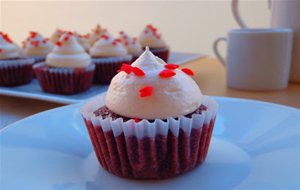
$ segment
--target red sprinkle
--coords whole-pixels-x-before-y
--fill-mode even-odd
[[[70,37],[69,36],[65,36],[64,41],[68,41]]]
[[[0,53],[4,52],[3,51],[1,47],[0,49]]]
[[[120,35],[124,34],[124,31],[120,31],[119,33]]]
[[[113,41],[112,44],[113,45],[117,45],[117,41]]]
[[[151,96],[153,93],[154,88],[151,86],[146,86],[144,87],[139,90],[140,94],[140,97],[143,97],[141,98]]]
[[[57,46],[61,46],[63,44],[59,41],[57,41],[56,44]]]
[[[168,63],[170,64],[166,64],[165,67],[165,68],[173,70],[179,68],[179,65],[175,64]]]
[[[41,42],[45,44],[46,42],[47,44],[48,39],[45,39]]]
[[[39,43],[39,41],[32,41],[31,44],[36,47],[38,47]]]
[[[145,76],[145,75],[144,71],[137,67],[131,67],[133,73],[137,76],[142,77],[140,76]]]
[[[159,73],[159,75],[160,77],[165,78],[169,78],[174,76],[177,74],[175,72],[167,69],[164,70]]]
[[[73,35],[73,32],[70,32],[69,30],[68,35]]]
[[[107,35],[102,35],[101,38],[105,38],[103,39],[108,40],[109,38],[109,36]]]
[[[121,39],[117,38],[118,39],[114,39],[116,40],[114,41],[121,42]]]
[[[5,40],[10,43],[14,43],[13,42],[8,35],[3,33],[2,35],[4,39]]]
[[[120,68],[119,72],[122,71],[123,71],[128,74],[130,74],[132,71],[132,67],[130,65],[126,64],[122,64],[121,68]]]
[[[128,41],[125,41],[125,46],[128,46],[129,45]]]
[[[137,118],[134,118],[134,121],[137,123],[141,120]]]
[[[37,36],[37,32],[35,32],[31,31],[30,34],[31,38],[35,38]]]
[[[193,76],[194,76],[194,72],[191,70],[187,68],[182,68],[181,70],[188,75]]]

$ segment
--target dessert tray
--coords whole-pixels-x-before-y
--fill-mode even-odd
[[[43,100],[53,102],[61,103],[65,104],[78,103],[88,99],[95,96],[96,95],[106,91],[108,87],[108,85],[93,85],[93,87],[89,90],[85,92],[73,95],[65,95],[46,93],[42,91],[36,79],[32,79],[34,80],[29,84],[15,87],[1,87],[0,85],[0,94],[4,95],[36,99]],[[169,63],[183,64],[190,61],[201,58],[207,56],[203,54],[182,53],[178,52],[171,52],[170,54]]]
[[[191,190],[206,189],[300,189],[300,110],[279,105],[250,100],[216,97],[220,107],[207,159],[201,166],[190,172],[175,178],[155,181],[145,181],[129,180],[117,177],[107,172],[100,167],[94,154],[89,138],[79,111],[83,103],[75,104],[58,108],[31,116],[6,127],[0,131],[1,166],[0,171],[0,189],[56,189],[60,190],[71,189],[105,189],[116,190],[121,188],[125,190],[159,190],[167,189],[178,190],[183,188]]]

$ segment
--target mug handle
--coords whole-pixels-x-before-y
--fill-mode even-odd
[[[241,28],[248,28],[248,27],[243,20],[240,14],[238,7],[239,0],[232,0],[231,3],[231,7],[234,18],[238,24]],[[272,5],[272,0],[268,0],[268,6],[269,10],[271,9]]]
[[[220,37],[216,39],[213,44],[213,50],[215,54],[218,59],[222,64],[225,68],[227,64],[225,58],[222,57],[219,51],[218,46],[219,42],[220,42],[222,41],[227,42],[227,38],[223,37]]]

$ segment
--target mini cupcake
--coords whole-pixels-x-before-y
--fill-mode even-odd
[[[133,61],[137,59],[141,54],[143,51],[142,47],[138,40],[135,37],[133,38],[127,35],[125,32],[122,31],[118,34],[120,34],[120,39],[122,43],[125,47],[128,53],[128,54],[132,55],[133,58],[132,59]]]
[[[189,75],[193,75],[193,72],[187,68],[179,69],[178,65],[163,63],[147,49],[132,65],[123,65],[118,74],[113,78],[105,98],[104,104],[98,99],[91,100],[82,108],[81,112],[91,139],[96,155],[102,167],[109,172],[121,177],[137,179],[159,179],[173,177],[189,171],[200,165],[204,161],[207,154],[214,125],[218,106],[216,102],[208,96],[204,96],[195,82]]]
[[[60,29],[56,29],[54,33],[51,35],[50,40],[53,44],[56,44],[57,42],[64,33],[64,30]]]
[[[102,35],[104,35],[108,34],[107,29],[102,28],[99,24],[97,25],[95,25],[97,26],[93,29],[91,34],[89,34],[89,39],[88,37],[91,46],[97,41],[99,40]]]
[[[30,36],[23,42],[23,49],[22,51],[24,56],[32,58],[35,60],[35,63],[41,62],[45,61],[47,55],[51,52],[54,47],[54,45],[52,42],[45,38],[40,34],[36,32],[30,32]]]
[[[86,52],[89,52],[90,46],[91,48],[88,38],[88,36],[79,34],[80,33],[74,32],[74,36],[75,36],[79,44],[83,47]]]
[[[61,37],[51,53],[46,56],[46,61],[34,65],[34,70],[40,85],[43,91],[51,93],[68,94],[73,94],[81,92],[88,90],[91,86],[93,78],[95,67],[91,62],[91,58],[84,50],[79,44],[73,34],[69,32],[65,32]]]
[[[15,45],[8,35],[1,32],[0,33],[0,85],[3,86],[16,86],[25,84],[30,83],[33,77],[33,73],[32,66],[34,62],[34,60],[30,58],[23,58],[20,56],[20,52],[19,48]]]
[[[165,61],[166,62],[168,61],[169,53],[169,48],[166,43],[162,38],[162,35],[157,32],[157,27],[156,29],[153,25],[149,24],[150,25],[147,25],[143,32],[140,35],[138,39],[144,49],[147,45],[148,46],[153,54],[159,57]]]
[[[94,79],[94,83],[97,84],[105,84],[110,83],[111,79],[116,75],[122,64],[130,64],[132,59],[132,56],[128,54],[124,46],[119,41],[114,39],[113,37],[108,34],[106,35],[102,35],[100,39],[91,47],[89,52],[92,57],[92,62],[95,64],[96,68]]]

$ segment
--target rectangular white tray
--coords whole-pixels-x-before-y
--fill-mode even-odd
[[[0,87],[0,93],[1,95],[5,95],[25,98],[29,98],[48,101],[53,102],[65,104],[79,103],[102,93],[106,92],[108,88],[108,85],[93,85],[92,88],[85,92],[73,95],[65,95],[46,93],[42,91],[36,79],[32,79],[34,80],[29,84],[15,87]],[[178,52],[171,52],[170,54],[169,63],[183,64],[190,61],[207,56],[203,54],[180,53]]]

